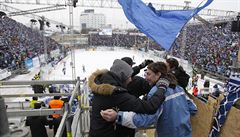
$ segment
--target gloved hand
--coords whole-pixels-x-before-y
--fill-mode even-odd
[[[147,59],[145,60],[139,65],[140,69],[144,68],[148,65],[154,62],[152,61],[154,60]]]
[[[157,82],[156,84],[157,88],[162,88],[166,91],[170,83],[171,82],[167,79],[163,77],[164,78],[161,77]]]

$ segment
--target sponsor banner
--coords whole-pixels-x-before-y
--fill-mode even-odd
[[[99,35],[106,35],[111,36],[112,34],[112,29],[110,28],[103,28],[101,32],[99,32]]]
[[[130,32],[129,35],[138,36],[146,36],[144,33],[140,33]]]
[[[11,76],[11,72],[10,72],[6,69],[2,69],[4,70],[0,69],[0,80],[2,80],[10,76]]]

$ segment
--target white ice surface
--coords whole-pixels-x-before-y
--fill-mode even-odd
[[[89,75],[93,72],[98,69],[109,69],[115,59],[119,59],[123,57],[129,57],[133,58],[134,56],[134,63],[135,61],[137,66],[139,64],[146,59],[152,59],[155,61],[162,61],[164,60],[159,57],[155,57],[152,53],[149,54],[141,51],[135,50],[130,50],[124,49],[114,48],[114,50],[110,51],[104,48],[100,49],[92,50],[94,49],[86,50],[83,49],[75,50],[75,64],[76,76],[81,78],[80,79],[88,78]],[[69,55],[57,64],[49,73],[45,79],[46,80],[71,80],[72,78],[72,68],[70,64],[71,60],[71,56],[69,53]],[[33,93],[32,89],[30,88],[0,88],[0,95],[3,94],[29,94]],[[39,67],[35,67],[30,70],[30,73],[22,75],[19,75],[9,80],[13,81],[26,80],[31,80],[34,76],[34,75],[38,73],[40,69]],[[219,82],[218,80],[214,80],[206,77],[206,79],[210,79],[210,86],[211,88],[214,84]],[[64,62],[66,62],[66,75],[63,74],[62,70]],[[198,87],[202,89],[204,80],[199,80],[198,83]],[[192,71],[187,68],[192,68],[190,67],[184,67],[188,73]],[[86,72],[83,72],[82,68],[83,64],[85,66]],[[143,69],[139,75],[143,77]],[[10,99],[13,101],[20,100],[18,99]]]

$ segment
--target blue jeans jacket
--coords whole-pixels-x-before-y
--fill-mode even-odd
[[[189,99],[187,95],[185,93],[183,88],[179,86],[178,85],[175,89],[169,88],[168,88],[166,93],[165,94],[166,98],[163,104],[164,105],[161,105],[156,113],[152,115],[142,114],[137,114],[133,112],[118,112],[118,117],[121,117],[121,121],[119,121],[119,123],[125,126],[132,128],[149,127],[150,125],[154,125],[156,126],[156,130],[158,137],[191,137],[192,135],[192,131],[190,123],[190,116],[191,114],[195,114],[197,112],[197,108],[193,101]],[[148,94],[148,99],[157,91],[157,87],[153,87],[149,93]]]

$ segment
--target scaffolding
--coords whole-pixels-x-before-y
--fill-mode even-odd
[[[29,106],[27,102],[12,102],[15,103],[20,103],[19,107],[15,107],[15,108],[10,107],[6,110],[6,114],[8,118],[14,117],[29,116],[46,116],[54,114],[60,114],[62,117],[62,119],[56,134],[55,137],[61,137],[66,126],[67,131],[67,135],[73,137],[83,137],[87,135],[88,135],[90,124],[90,118],[88,98],[88,90],[83,90],[87,88],[83,86],[87,86],[87,82],[86,79],[82,80],[78,77],[77,80],[73,80],[45,81],[0,81],[0,89],[9,88],[12,86],[15,88],[18,86],[27,86],[37,84],[43,85],[50,84],[73,84],[74,88],[71,94],[67,93],[61,93],[39,94],[23,94],[5,95],[1,95],[0,97],[4,99],[4,98],[21,97],[31,97],[35,96],[39,97],[54,96],[58,95],[65,96],[70,96],[70,97],[69,101],[64,104],[64,108],[58,109],[29,109],[28,106]],[[75,98],[79,99],[78,100],[78,105],[76,110],[75,113],[70,112]],[[7,124],[1,123],[0,127],[5,127],[0,129],[0,133],[3,133],[3,130],[8,131],[11,136],[11,131],[8,127],[6,128],[6,126],[10,126]],[[73,121],[71,124],[70,117],[73,117]],[[7,102],[6,105],[11,104],[11,102]],[[83,87],[81,90],[81,86]],[[0,110],[2,112],[3,109]]]
[[[118,0],[78,0],[78,2],[77,6],[82,7],[101,8],[109,8],[120,9],[121,7],[118,2]],[[22,4],[39,5],[66,5],[67,1],[68,0],[0,0],[0,3],[13,4]],[[211,9],[204,9],[198,14],[203,15],[209,16],[222,17],[235,16],[237,15],[237,11],[230,11]],[[156,9],[167,10],[177,10],[184,9],[185,6],[176,5],[162,4],[156,3],[152,3]],[[189,6],[190,10],[191,9],[196,7],[193,7]]]

